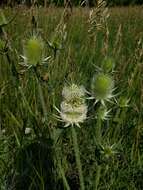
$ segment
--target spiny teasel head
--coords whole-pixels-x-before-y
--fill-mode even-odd
[[[105,120],[109,120],[110,118],[109,112],[112,110],[107,110],[107,107],[102,105],[101,105],[97,111],[97,118],[103,121]]]
[[[41,38],[36,36],[35,34],[34,36],[30,37],[31,38],[27,40],[24,47],[24,56],[20,56],[24,59],[24,65],[27,66],[36,66],[37,64],[41,64],[45,62],[49,57],[45,58],[44,57],[44,44]]]
[[[97,6],[90,11],[89,18],[89,29],[88,31],[91,36],[94,36],[96,32],[96,31],[100,31],[105,29],[106,28],[107,20],[109,16],[108,7],[107,9],[106,1],[102,0],[98,0],[97,2]]]
[[[109,101],[113,96],[113,94],[112,94],[114,90],[114,81],[111,76],[103,73],[97,73],[99,74],[95,74],[92,79],[91,86],[91,90],[92,96],[95,100],[95,104],[96,103],[100,101],[103,105],[105,105],[105,101]]]
[[[76,125],[76,126],[80,127],[80,123],[82,123],[86,120],[87,116],[87,106],[85,102],[85,90],[83,86],[77,86],[76,84],[72,84],[68,86],[66,86],[64,87],[62,92],[63,98],[64,99],[61,103],[60,108],[60,110],[56,108],[59,113],[60,113],[60,117],[57,118],[61,119],[61,121],[65,123],[65,127]]]
[[[25,47],[24,48],[24,54],[26,58],[28,63],[31,65],[37,65],[35,64],[40,63],[42,62],[43,54],[43,47],[44,49],[43,43],[41,39],[36,37],[37,36],[32,36],[26,43]]]
[[[116,153],[117,154],[118,153],[117,148],[118,145],[116,144],[109,145],[105,144],[107,145],[101,145],[101,154],[107,159],[114,157]]]
[[[130,99],[126,98],[128,97],[122,96],[117,100],[116,101],[117,105],[121,108],[124,108],[129,107],[129,103]]]
[[[66,127],[70,125],[73,125],[71,126],[75,125],[79,127],[80,127],[80,123],[82,123],[86,120],[87,116],[87,107],[85,103],[84,103],[77,105],[68,103],[65,101],[64,100],[61,104],[61,110],[60,115],[62,120],[66,123],[65,126]]]
[[[62,93],[63,98],[67,101],[72,101],[73,99],[76,100],[84,100],[86,90],[85,89],[83,86],[79,86],[73,83],[74,84],[72,84],[68,86],[67,85],[63,88]]]

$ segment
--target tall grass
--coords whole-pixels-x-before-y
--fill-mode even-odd
[[[11,20],[16,13],[15,19],[1,30],[0,36],[4,43],[4,47],[0,48],[0,167],[0,186],[2,190],[11,189],[21,190],[24,189],[40,190],[69,189],[74,190],[78,189],[125,190],[143,190],[143,184],[142,180],[143,170],[143,149],[142,145],[143,141],[143,95],[142,91],[143,83],[142,75],[143,59],[143,27],[142,22],[143,12],[140,7],[119,8],[109,9],[110,16],[107,23],[105,30],[95,31],[96,40],[90,36],[89,31],[90,26],[89,19],[89,9],[82,9],[78,8],[74,9],[72,14],[69,10],[63,16],[63,10],[59,8],[50,8],[46,10],[42,8],[30,10],[25,8],[13,9],[7,8],[3,10],[7,20]],[[106,105],[110,115],[109,119],[101,121],[99,117],[100,102],[94,105],[95,100],[89,100],[89,93],[87,95],[88,112],[87,119],[81,126],[81,128],[64,128],[64,124],[56,119],[57,112],[55,106],[59,108],[62,101],[62,90],[65,85],[73,83],[84,86],[86,90],[91,93],[91,84],[93,76],[98,74],[103,67],[105,58],[111,59],[114,65],[113,72],[110,73],[114,79],[115,87],[114,94],[116,95],[111,102],[107,102]],[[33,33],[35,27],[38,34],[45,43],[45,56],[51,56],[46,64],[28,69],[21,65],[24,45]],[[61,32],[62,23],[66,24],[67,39],[62,41],[62,47],[56,44],[51,44],[57,30]],[[35,26],[32,17],[35,18]]]

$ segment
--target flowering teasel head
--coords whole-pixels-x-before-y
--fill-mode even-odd
[[[113,94],[112,94],[114,90],[114,82],[112,78],[110,78],[112,77],[106,74],[100,73],[96,75],[95,75],[92,80],[91,84],[92,98],[93,98],[97,101],[94,102],[96,103],[100,101],[103,105],[105,105],[105,101],[109,101],[113,96]]]
[[[63,98],[67,101],[72,101],[72,99],[77,100],[75,99],[79,100],[77,99],[82,100],[84,100],[86,90],[85,89],[83,86],[79,86],[73,83],[72,85],[66,86],[63,88],[62,94]]]
[[[73,126],[74,124],[79,127],[81,126],[79,124],[84,122],[86,120],[87,114],[87,107],[85,103],[84,103],[80,105],[73,105],[69,103],[68,103],[65,101],[64,100],[61,104],[61,110],[60,115],[62,120],[66,123],[65,127],[70,126],[68,125],[72,125]]]
[[[86,120],[87,116],[87,106],[85,102],[85,91],[83,91],[84,88],[80,86],[78,86],[74,84],[72,84],[72,85],[64,87],[63,90],[62,94],[64,99],[61,103],[61,108],[60,110],[56,108],[59,113],[60,113],[60,117],[57,117],[61,119],[61,121],[65,123],[65,127],[76,125],[76,126],[80,127],[80,123],[82,123]]]

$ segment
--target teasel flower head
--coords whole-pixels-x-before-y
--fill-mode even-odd
[[[66,86],[64,87],[62,92],[63,98],[67,101],[78,100],[82,100],[80,101],[84,100],[86,90],[85,89],[83,86],[79,86],[73,83],[74,84],[69,85],[71,86]]]
[[[87,116],[87,107],[85,103],[77,106],[78,105],[74,105],[70,104],[65,102],[67,101],[63,101],[61,104],[61,110],[60,115],[62,120],[66,123],[65,127],[70,126],[68,125],[72,125],[73,126],[74,124],[79,127],[81,126],[79,124],[84,122],[86,120]]]
[[[112,94],[114,90],[114,82],[111,76],[108,75],[103,73],[101,73],[94,75],[94,76],[91,83],[92,98],[96,99],[95,100],[95,104],[96,103],[100,101],[103,105],[105,105],[105,101],[110,101],[110,100],[113,96],[113,94]]]
[[[130,99],[127,99],[127,98],[123,96],[119,98],[118,101],[116,101],[119,107],[122,108],[129,107],[129,103]]]
[[[111,110],[107,110],[107,107],[102,105],[101,105],[98,110],[97,117],[101,120],[109,120],[110,119],[110,115],[109,114]]]
[[[37,35],[33,35],[30,39],[28,39],[24,47],[24,56],[20,56],[24,59],[24,65],[27,66],[36,66],[38,64],[42,64],[46,62],[49,58],[50,57],[44,58],[44,44],[41,38],[36,36]]]
[[[112,144],[114,145],[101,145],[101,150],[102,148],[101,152],[104,156],[104,157],[108,159],[114,157],[114,155],[118,153],[116,149],[117,149],[117,144]]]
[[[80,123],[82,123],[86,120],[87,116],[87,110],[88,110],[87,106],[85,102],[85,93],[83,90],[84,88],[80,86],[78,87],[77,85],[73,84],[71,86],[67,86],[63,88],[63,92],[62,92],[64,100],[61,103],[60,108],[61,106],[60,110],[56,108],[60,115],[58,117],[61,121],[65,123],[65,127],[76,125],[76,126],[80,127]]]

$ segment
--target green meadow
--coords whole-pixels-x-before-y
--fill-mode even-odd
[[[91,15],[91,9],[85,8],[73,8],[73,10],[60,8],[50,7],[46,9],[40,7],[28,9],[26,7],[6,8],[0,11],[0,190],[143,190],[143,144],[143,8],[138,6],[130,7],[121,7],[109,8],[107,11],[103,4],[100,8],[94,9]],[[85,90],[84,105],[86,104],[87,108],[86,117],[83,122],[77,122],[70,123],[67,118],[63,119],[61,102],[64,102],[63,87],[73,85],[84,86]],[[112,81],[113,89],[107,88],[113,97],[103,98],[97,97],[97,91],[103,92],[106,91],[106,77],[109,77]],[[43,46],[37,45],[42,52],[42,60],[38,50],[34,56],[35,45],[31,51],[27,41],[33,37],[38,40]],[[93,78],[100,75],[102,73],[105,77],[105,81],[95,85]],[[32,56],[40,59],[37,62],[29,61]],[[27,55],[27,59],[22,57]]]

